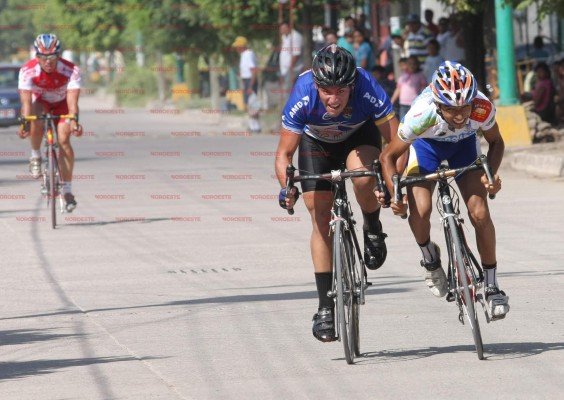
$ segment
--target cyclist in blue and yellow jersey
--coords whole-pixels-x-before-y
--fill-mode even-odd
[[[286,194],[286,166],[292,162],[293,155],[299,146],[298,163],[300,173],[323,173],[338,169],[345,163],[347,169],[366,170],[379,156],[382,144],[381,136],[389,142],[392,133],[397,131],[398,123],[388,96],[368,72],[356,66],[354,55],[334,44],[322,48],[314,57],[312,68],[300,75],[287,102],[282,115],[282,129],[277,151],[275,170],[281,186],[279,201],[282,208],[292,208],[299,195],[298,190]],[[326,296],[332,285],[331,241],[329,231],[330,212],[333,200],[330,183],[325,181],[301,182],[305,204],[310,214],[313,227],[310,244],[319,299],[318,311],[313,318],[313,335],[322,342],[335,341],[333,317],[333,299]],[[375,190],[375,178],[355,178],[353,182],[355,195],[363,214],[364,224],[364,255],[368,268],[377,269],[384,263],[387,253],[382,226],[379,219],[380,205],[377,197],[384,196]]]
[[[465,167],[475,161],[480,153],[480,140],[477,133],[480,129],[488,145],[487,157],[494,175],[494,184],[490,185],[485,175],[478,171],[468,173],[457,179],[457,184],[467,207],[470,220],[475,229],[477,245],[485,275],[485,293],[490,315],[493,319],[503,319],[509,310],[508,297],[499,289],[496,276],[497,269],[495,228],[490,216],[486,195],[495,194],[501,189],[501,180],[496,173],[501,163],[504,151],[504,143],[497,123],[495,106],[484,94],[477,90],[476,80],[469,70],[457,62],[444,61],[435,72],[431,83],[416,100],[400,124],[398,131],[382,154],[383,174],[389,189],[393,190],[392,175],[397,174],[396,161],[406,150],[410,149],[406,175],[426,174],[436,171],[442,161],[446,160],[451,168]],[[421,266],[425,268],[425,281],[432,293],[439,298],[448,292],[447,278],[441,264],[439,247],[430,239],[430,220],[434,182],[407,187],[407,202],[395,203],[391,205],[394,214],[405,215],[409,204],[409,224],[422,253]]]

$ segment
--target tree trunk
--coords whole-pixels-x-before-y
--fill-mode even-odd
[[[217,56],[212,54],[209,59],[210,81],[210,85],[211,105],[212,109],[216,110],[220,109],[220,91],[219,78]]]
[[[312,34],[313,22],[313,11],[312,0],[303,0],[302,23],[303,47],[303,55],[304,69],[309,69],[312,63],[314,47]]]
[[[159,101],[164,102],[166,99],[166,82],[164,74],[163,57],[161,50],[156,50],[157,75],[157,81]]]
[[[484,16],[482,11],[477,14],[463,13],[461,15],[461,24],[463,31],[465,50],[466,67],[473,73],[477,81],[479,90],[486,94],[487,92],[486,87],[485,56],[484,33]]]

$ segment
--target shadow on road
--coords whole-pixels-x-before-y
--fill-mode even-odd
[[[474,345],[461,345],[459,346],[433,347],[409,349],[394,349],[363,353],[361,358],[356,359],[356,363],[361,364],[386,363],[405,361],[429,357],[440,354],[463,353],[475,353],[475,349]],[[543,342],[521,342],[519,343],[500,343],[484,344],[484,350],[485,360],[497,361],[534,356],[549,351],[557,351],[564,350],[564,342],[545,343]],[[345,358],[340,358],[339,362]]]
[[[30,376],[48,374],[60,369],[71,367],[77,367],[116,362],[131,361],[139,361],[140,359],[129,356],[127,357],[103,357],[81,358],[50,360],[38,360],[15,362],[0,362],[0,380],[12,379],[16,379]],[[147,359],[155,359],[153,358],[144,358]]]
[[[44,341],[60,339],[61,338],[74,337],[81,336],[76,334],[61,334],[49,333],[53,328],[49,329],[45,328],[40,330],[32,330],[20,329],[0,331],[0,346],[12,345],[27,344]]]

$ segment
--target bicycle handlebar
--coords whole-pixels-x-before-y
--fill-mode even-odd
[[[286,183],[286,193],[288,194],[294,186],[294,183],[309,180],[328,180],[332,182],[339,182],[346,179],[361,177],[376,177],[379,191],[386,192],[389,198],[389,193],[383,184],[383,181],[381,173],[381,168],[379,160],[374,160],[373,165],[373,170],[371,171],[363,170],[365,171],[350,171],[334,170],[329,173],[304,175],[295,176],[295,167],[291,164],[288,165],[286,169],[286,175],[287,179]],[[289,208],[287,211],[289,215],[293,215],[295,210]],[[385,190],[381,190],[381,184]]]
[[[64,119],[75,120],[78,125],[79,119],[78,114],[67,114],[59,115],[45,114],[40,115],[36,115],[20,116],[18,119],[22,126],[26,123],[24,122],[39,120],[49,120]]]
[[[486,156],[482,154],[471,165],[454,169],[447,169],[440,167],[436,172],[425,175],[408,177],[402,179],[396,174],[392,176],[392,180],[394,191],[394,200],[396,203],[402,201],[403,197],[402,188],[408,186],[419,183],[431,181],[445,180],[450,177],[455,177],[464,173],[481,169],[484,171],[487,177],[489,184],[493,185],[494,183],[492,172]],[[495,198],[495,194],[489,194],[489,198],[493,200]],[[401,215],[403,219],[407,218],[407,215]]]

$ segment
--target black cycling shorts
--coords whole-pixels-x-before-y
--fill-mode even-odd
[[[382,142],[380,133],[373,121],[368,120],[353,134],[347,140],[337,143],[327,143],[313,138],[304,133],[300,142],[299,149],[298,163],[300,175],[328,173],[329,171],[341,169],[344,164],[349,153],[356,148],[362,145],[367,145],[376,147],[381,150],[382,146]],[[332,184],[328,181],[301,181],[302,192],[317,191],[332,191]]]

